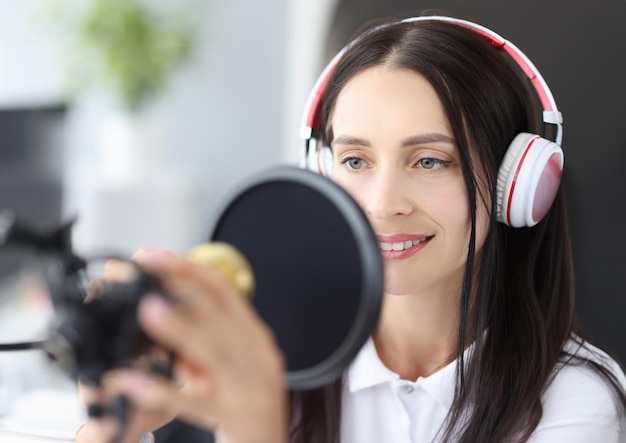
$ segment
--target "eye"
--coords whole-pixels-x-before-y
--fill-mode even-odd
[[[418,166],[425,170],[435,170],[448,165],[450,161],[434,158],[427,157],[419,160],[417,163]]]
[[[364,168],[367,167],[367,162],[364,160],[358,157],[347,157],[343,159],[342,159],[341,163],[347,165],[347,167],[351,170],[359,170]]]

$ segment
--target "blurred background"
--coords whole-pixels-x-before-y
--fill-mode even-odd
[[[38,226],[53,226],[76,218],[73,240],[79,253],[106,249],[128,255],[139,248],[166,248],[181,252],[206,239],[213,215],[235,185],[250,175],[276,164],[298,164],[300,119],[306,98],[319,72],[363,22],[374,17],[410,13],[430,9],[480,22],[514,42],[540,68],[564,115],[565,185],[568,191],[577,271],[578,313],[585,330],[602,345],[626,362],[626,233],[626,174],[619,170],[626,162],[626,138],[623,132],[626,66],[621,56],[626,50],[626,2],[599,0],[592,7],[562,0],[530,0],[523,2],[440,0],[419,1],[397,0],[163,0],[159,2],[120,0],[0,0],[0,209],[9,208]],[[75,427],[82,419],[82,410],[76,406],[74,385],[34,352],[12,352],[0,354],[0,436],[20,441],[71,441]],[[0,251],[0,343],[28,339],[40,335],[52,311],[31,257],[16,251]],[[205,441],[208,437],[174,426],[159,437],[160,441]]]

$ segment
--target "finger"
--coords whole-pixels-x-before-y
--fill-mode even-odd
[[[159,296],[146,296],[141,301],[139,306],[138,319],[143,330],[156,342],[168,349],[172,350],[178,355],[186,356],[192,359],[199,365],[203,367],[212,366],[216,359],[223,358],[217,350],[217,339],[220,335],[215,327],[222,322],[210,314],[198,315],[197,311],[190,310],[186,306],[182,311],[179,307],[175,307]]]
[[[102,278],[98,278],[89,282],[87,293],[84,302],[90,302],[97,298],[102,292],[106,287],[107,281]]]
[[[211,406],[211,398],[214,392],[211,378],[205,372],[201,378],[194,381],[200,381],[201,386],[196,383],[188,386],[180,387],[163,378],[150,376],[145,373],[136,371],[125,371],[116,377],[110,385],[118,392],[127,397],[135,408],[147,411],[153,411],[166,412],[183,420],[209,428],[213,428]],[[203,395],[198,395],[199,388]]]
[[[190,263],[185,259],[167,253],[149,252],[136,257],[143,267],[157,271],[161,281],[166,283],[169,292],[174,293],[176,297],[183,300],[182,306],[178,304],[168,304],[164,299],[144,297],[139,305],[139,320],[143,330],[157,342],[195,361],[200,367],[210,367],[225,366],[233,361],[249,361],[257,358],[257,354],[274,353],[275,340],[270,330],[261,320],[250,304],[240,296],[233,283],[210,267]]]
[[[167,259],[168,257],[173,258],[177,256],[176,254],[172,252],[167,250],[158,249],[139,249],[132,255],[131,260],[137,262],[141,263],[146,257],[155,256],[163,256]]]
[[[123,377],[126,370],[118,369],[107,373],[102,380],[102,384],[96,389],[82,383],[79,384],[80,394],[90,408],[90,417],[87,423],[90,429],[96,432],[106,433],[112,436],[122,430],[125,435],[140,436],[151,430],[155,429],[172,420],[176,416],[170,410],[170,408],[157,410],[148,410],[136,407],[130,399],[117,386],[117,381]],[[127,409],[119,409],[119,403],[122,398],[129,401]],[[96,441],[102,441],[111,442],[111,438],[104,440],[100,437]],[[131,438],[123,441],[139,441]],[[86,439],[80,441],[91,441]],[[124,426],[123,430],[119,426]]]
[[[225,275],[214,267],[209,265],[193,263],[187,259],[164,251],[143,251],[132,258],[147,271],[157,274],[166,291],[186,302],[191,303],[194,309],[200,308],[205,304],[217,303],[226,306],[230,306],[235,298],[238,297],[238,292],[233,282]],[[207,297],[207,293],[211,293],[211,297]]]
[[[181,389],[166,378],[151,376],[142,371],[127,370],[125,371],[120,371],[113,376],[109,377],[106,382],[108,391],[110,395],[123,395],[127,397],[135,408],[150,411],[158,411],[162,413],[174,414],[178,412],[181,406],[179,393]]]
[[[100,389],[92,385],[79,381],[78,384],[78,392],[79,398],[83,404],[87,405],[96,403],[100,402],[102,398]]]
[[[76,441],[93,442],[111,442],[117,434],[119,428],[117,422],[111,418],[105,418],[97,420],[91,419],[80,428],[76,435],[77,439]]]
[[[111,283],[124,283],[132,281],[137,275],[137,270],[133,264],[121,260],[113,259],[105,262],[102,268],[102,277],[92,279],[89,283],[85,299],[86,303],[92,301],[103,293]]]
[[[121,283],[132,282],[137,276],[137,270],[134,265],[126,261],[114,259],[105,261],[103,268],[103,277],[108,280]]]
[[[144,331],[158,343],[175,352],[177,361],[183,360],[189,363],[188,367],[196,366],[201,371],[222,372],[231,373],[236,370],[245,373],[252,371],[272,371],[282,374],[284,363],[273,336],[268,327],[257,318],[235,319],[218,316],[208,320],[204,318],[194,318],[184,312],[179,312],[159,297],[145,297],[139,305],[139,321]]]
[[[79,431],[81,437],[81,441],[97,441],[108,442],[112,440],[119,430],[119,423],[117,419],[109,415],[103,415],[98,417],[90,416],[88,421]],[[103,386],[96,387],[96,386],[79,381],[78,386],[78,394],[81,401],[87,409],[95,406],[99,409],[106,408],[112,399],[112,394],[105,392],[106,388]]]

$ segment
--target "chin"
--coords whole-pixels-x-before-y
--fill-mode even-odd
[[[393,271],[387,268],[384,275],[385,279],[384,290],[386,294],[402,296],[416,293],[423,289],[424,289],[424,278],[417,278],[414,268],[409,278],[406,272],[399,272],[397,269]]]
[[[396,296],[404,296],[414,294],[420,290],[414,283],[410,284],[407,282],[386,282],[384,289],[385,294]]]

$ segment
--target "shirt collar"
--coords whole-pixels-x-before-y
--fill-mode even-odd
[[[351,393],[390,381],[399,380],[399,375],[393,372],[384,365],[380,359],[376,350],[372,337],[370,336],[349,367],[347,375],[348,387]]]
[[[389,382],[400,381],[400,377],[383,364],[376,350],[372,337],[370,336],[349,367],[347,374],[348,389],[352,393]],[[452,405],[456,383],[456,367],[459,360],[455,359],[447,365],[436,372],[426,377],[421,377],[412,383],[420,386],[435,398],[448,408]],[[474,344],[471,344],[464,352],[464,358],[466,365],[470,358]]]

